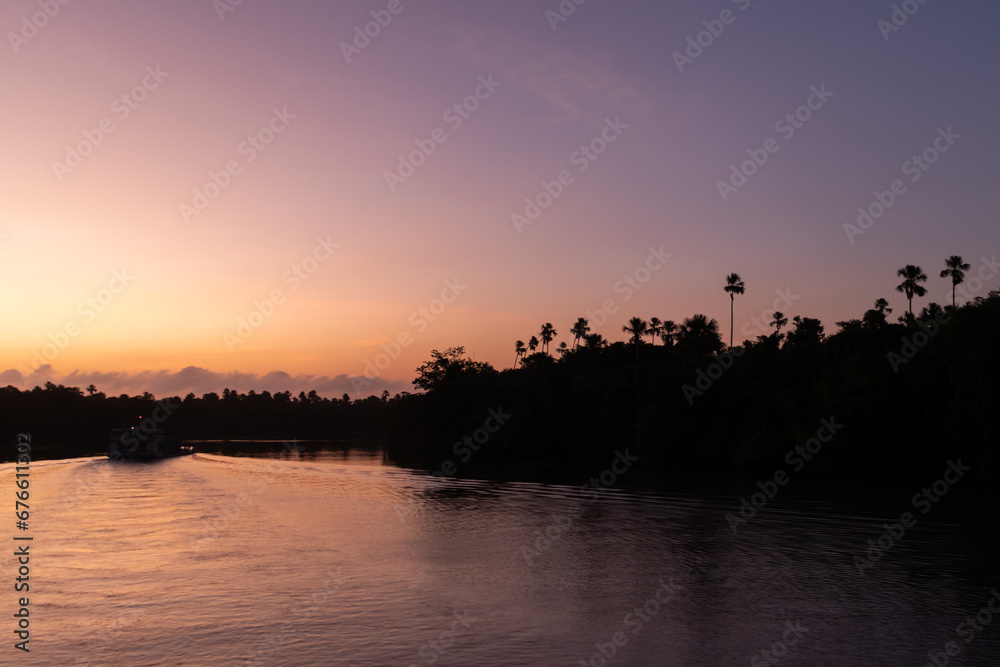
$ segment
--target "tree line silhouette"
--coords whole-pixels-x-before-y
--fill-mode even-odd
[[[56,458],[107,453],[111,429],[132,426],[156,415],[156,424],[167,433],[185,439],[249,440],[256,439],[348,439],[384,437],[386,405],[390,399],[388,394],[352,400],[347,394],[338,399],[319,396],[315,390],[294,395],[290,392],[239,392],[226,388],[221,394],[210,392],[198,397],[193,394],[158,399],[151,394],[107,396],[91,384],[85,393],[81,389],[46,382],[44,386],[22,391],[12,386],[0,387],[0,423],[5,433],[32,432],[34,453],[40,458]]]
[[[653,345],[658,337],[668,347],[680,340],[684,344],[696,344],[711,352],[717,352],[724,348],[717,321],[697,314],[678,325],[671,320],[662,321],[657,317],[651,317],[648,322],[640,317],[631,317],[621,332],[629,334],[629,341],[637,345],[644,335],[649,335]],[[919,266],[907,265],[896,272],[903,280],[895,289],[906,296],[908,303],[907,315],[900,317],[900,323],[913,323],[912,300],[914,296],[923,297],[927,291],[920,283],[927,281],[927,276]],[[515,342],[515,368],[531,354],[548,354],[550,344],[558,333],[551,323],[544,323],[538,337],[531,335],[527,347],[521,339]],[[584,347],[597,348],[606,347],[609,343],[602,335],[590,332],[589,321],[581,316],[568,331],[574,336],[572,348],[562,341],[556,351],[561,355],[577,350],[582,340]],[[972,267],[959,256],[954,255],[946,259],[946,268],[939,273],[942,278],[950,277],[952,285],[952,309],[956,308],[956,288],[965,281],[965,273]],[[818,320],[796,316],[792,319],[797,328],[789,334],[793,341],[822,339],[824,329]],[[735,314],[735,296],[745,294],[746,284],[738,273],[730,273],[723,289],[731,298],[731,322],[729,347],[733,347]],[[873,328],[886,322],[885,315],[892,312],[886,299],[880,297],[859,322]],[[778,341],[782,340],[781,329],[789,323],[783,312],[776,311],[770,324],[776,331]],[[935,303],[930,303],[920,317],[932,316],[942,308]],[[836,323],[844,327],[854,326],[855,320]]]
[[[909,475],[931,470],[949,457],[964,456],[975,463],[977,475],[1000,475],[1000,452],[996,446],[999,364],[994,349],[1000,326],[1000,291],[957,305],[956,292],[970,266],[953,255],[940,275],[953,283],[952,305],[928,304],[914,317],[913,299],[925,296],[927,276],[918,266],[906,265],[896,273],[909,308],[892,323],[887,299],[880,298],[858,318],[835,323],[839,329],[829,336],[819,319],[774,312],[769,324],[773,331],[737,346],[724,344],[718,321],[698,313],[679,322],[634,316],[621,328],[626,340],[609,341],[581,316],[568,329],[571,339],[549,352],[559,333],[549,321],[527,343],[515,341],[513,367],[501,370],[469,358],[462,346],[431,352],[431,358],[416,370],[415,392],[360,399],[322,397],[315,393],[224,392],[165,399],[173,408],[162,428],[186,439],[299,438],[378,438],[393,459],[432,469],[451,455],[453,444],[479,429],[491,409],[511,416],[476,455],[476,465],[510,462],[583,463],[602,460],[617,448],[629,446],[651,466],[679,470],[773,470],[790,448],[810,438],[820,419],[834,417],[846,426],[804,473],[818,476]],[[110,427],[133,424],[138,414],[150,415],[158,403],[152,395],[107,397],[92,386],[86,390],[49,383],[28,391],[0,387],[0,418],[7,433],[28,432],[53,456],[104,452]],[[747,291],[742,277],[729,274],[722,289],[731,297],[730,340],[734,333],[735,297]]]
[[[952,255],[940,275],[952,282],[953,298],[949,307],[930,302],[915,316],[912,299],[925,296],[927,275],[916,265],[899,268],[896,289],[907,297],[907,311],[891,323],[889,301],[880,297],[859,318],[836,322],[838,330],[829,336],[819,318],[774,312],[769,324],[773,331],[737,346],[724,344],[718,321],[698,313],[679,322],[634,316],[622,328],[625,340],[612,342],[593,330],[586,318],[578,318],[568,329],[570,340],[548,353],[559,333],[550,321],[542,325],[538,334],[515,342],[513,367],[500,371],[467,358],[463,347],[432,352],[432,360],[418,369],[417,385],[426,391],[396,405],[395,423],[406,436],[397,449],[412,455],[415,440],[427,457],[445,456],[451,443],[474,430],[487,410],[501,405],[513,417],[478,456],[486,460],[600,460],[608,451],[632,442],[648,463],[691,470],[774,470],[790,447],[807,441],[822,418],[835,417],[847,427],[805,473],[825,477],[913,475],[932,468],[950,456],[975,457],[982,475],[1000,475],[1000,455],[995,440],[998,363],[992,349],[1000,329],[1000,292],[994,291],[959,307],[955,295],[971,265]],[[734,337],[735,297],[746,293],[746,284],[738,273],[727,275],[723,288],[731,300],[730,341]]]

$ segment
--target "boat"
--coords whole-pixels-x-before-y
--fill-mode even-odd
[[[179,439],[166,435],[159,427],[152,431],[135,426],[125,429],[121,428],[113,429],[111,434],[108,458],[117,460],[126,459],[159,459],[192,454],[194,448],[182,445]]]

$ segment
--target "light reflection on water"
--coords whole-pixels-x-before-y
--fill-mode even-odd
[[[850,559],[907,507],[863,508],[814,503],[773,503],[734,536],[724,516],[738,505],[734,498],[607,491],[593,503],[572,486],[444,480],[382,464],[379,453],[355,452],[276,458],[233,457],[205,454],[139,465],[92,458],[32,465],[32,653],[16,656],[18,664],[163,665],[423,665],[577,665],[625,638],[609,665],[744,665],[787,633],[787,621],[808,628],[780,664],[868,665],[925,664],[928,651],[940,651],[966,616],[984,606],[1000,580],[998,560],[978,543],[975,529],[924,518],[872,569],[860,576]],[[1000,664],[1000,618],[966,645],[951,664]],[[680,590],[669,602],[652,604],[658,588],[671,579]],[[0,494],[12,496],[12,465],[0,466]],[[5,580],[12,581],[15,565],[10,549],[0,562]],[[13,660],[8,646],[0,662]]]

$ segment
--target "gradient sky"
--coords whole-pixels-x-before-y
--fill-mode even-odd
[[[928,301],[948,302],[951,285],[937,276],[946,256],[959,253],[975,268],[998,251],[996,173],[1000,154],[999,5],[983,0],[927,2],[896,31],[885,32],[894,3],[790,1],[585,2],[553,30],[545,12],[559,10],[557,0],[491,2],[402,0],[400,13],[348,62],[341,46],[390,2],[246,1],[219,16],[223,0],[71,1],[36,30],[25,27],[47,2],[9,0],[0,9],[6,39],[0,67],[6,95],[0,157],[0,269],[4,274],[0,382],[30,387],[48,378],[117,393],[200,393],[229,387],[361,394],[405,390],[430,351],[463,344],[475,358],[504,368],[513,362],[513,345],[552,321],[564,341],[574,320],[614,299],[619,309],[597,331],[616,341],[630,315],[679,320],[699,312],[716,318],[728,335],[730,299],[722,290],[726,273],[740,272],[748,291],[736,301],[736,337],[786,289],[796,297],[784,314],[819,317],[832,334],[835,321],[859,316],[880,296],[902,313],[895,269],[914,262],[930,275]],[[907,187],[881,219],[850,243],[844,227],[898,178]],[[781,148],[725,202],[716,184],[772,137]],[[511,218],[565,169],[573,181],[538,218],[518,232]],[[385,176],[438,127],[446,140],[392,192]],[[204,210],[186,220],[180,208],[233,160],[240,171]],[[726,9],[732,22],[680,72],[673,56]],[[949,126],[959,137],[915,183],[902,170]],[[572,154],[599,136],[610,118],[628,126],[581,174]],[[671,257],[629,298],[614,286],[661,246]],[[775,125],[823,86],[833,95],[788,139]],[[284,300],[238,345],[224,337],[277,289]],[[500,83],[456,129],[443,114],[476,91],[481,77]],[[410,343],[364,389],[352,381],[401,333]],[[295,115],[251,161],[242,143],[271,124],[276,109]],[[72,172],[56,168],[87,133],[101,140]],[[465,288],[432,322],[419,315],[455,280]],[[310,263],[319,238],[338,246],[325,261]],[[114,101],[145,82],[134,109]],[[304,281],[287,272],[304,262],[314,270]],[[61,342],[65,346],[40,360],[34,353]],[[100,313],[85,304],[103,298]],[[127,285],[112,279],[124,269]]]

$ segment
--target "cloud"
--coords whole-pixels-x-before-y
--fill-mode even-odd
[[[199,396],[209,392],[221,393],[225,387],[245,394],[248,390],[278,392],[289,391],[295,394],[315,390],[320,396],[339,397],[346,393],[355,398],[379,395],[386,389],[392,394],[414,390],[410,383],[341,374],[333,377],[321,375],[303,374],[293,376],[283,371],[274,371],[261,375],[241,372],[221,373],[190,365],[176,372],[165,370],[147,370],[135,372],[103,372],[75,370],[65,375],[56,374],[51,365],[45,364],[26,377],[18,370],[11,369],[0,372],[0,384],[29,389],[50,382],[84,389],[93,383],[99,391],[109,395],[129,394],[136,395],[148,392],[158,397],[183,396],[191,392]]]
[[[545,103],[549,110],[548,115],[538,120],[548,123],[560,123],[568,120],[598,122],[608,114],[626,113],[631,116],[648,114],[650,107],[649,102],[627,75],[614,65],[610,57],[595,50],[581,52],[558,48],[549,43],[514,34],[500,27],[464,26],[451,34],[454,46],[464,60],[477,63],[484,69],[497,72],[503,81],[527,90]]]

